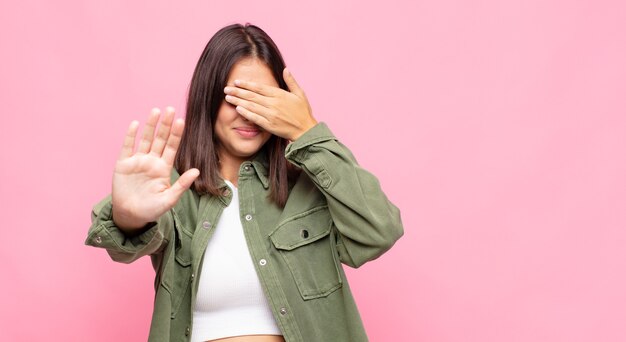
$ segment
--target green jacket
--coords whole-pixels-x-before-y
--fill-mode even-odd
[[[267,164],[261,156],[243,163],[240,168],[238,183],[241,219],[247,243],[258,275],[274,316],[287,342],[306,341],[367,341],[367,337],[344,273],[341,262],[355,268],[378,257],[388,250],[403,233],[399,210],[386,198],[374,176],[360,167],[349,150],[338,141],[324,123],[319,123],[287,147],[285,157],[303,170],[291,186],[288,201],[282,209],[268,200]],[[91,226],[85,244],[105,248],[114,261],[129,263],[145,255],[150,255],[155,271],[155,299],[149,341],[190,341],[192,315],[204,251],[222,211],[232,198],[226,184],[222,184],[223,196],[204,195],[188,190],[173,209],[162,215],[154,225],[139,235],[131,238],[124,235],[112,221],[110,196],[94,207]],[[179,176],[174,172],[172,180]]]

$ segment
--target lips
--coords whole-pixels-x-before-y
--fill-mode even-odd
[[[244,137],[249,138],[257,136],[261,132],[259,128],[251,127],[238,127],[233,129],[240,135]]]

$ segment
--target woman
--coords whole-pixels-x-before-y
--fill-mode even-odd
[[[315,120],[305,94],[287,69],[279,51],[269,36],[257,26],[234,24],[221,29],[208,43],[197,64],[190,87],[185,121],[176,119],[173,108],[167,108],[162,118],[156,109],[150,114],[136,151],[134,147],[139,122],[131,122],[113,177],[112,194],[95,206],[86,244],[106,249],[114,261],[129,263],[145,255],[150,255],[156,272],[154,309],[149,340],[160,341],[367,341],[366,335],[340,263],[356,267],[383,254],[404,233],[398,209],[388,201],[373,175],[359,167],[349,150],[336,139],[326,125]]]

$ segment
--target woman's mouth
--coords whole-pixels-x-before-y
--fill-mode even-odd
[[[260,129],[251,127],[239,127],[234,129],[238,134],[246,138],[251,138],[256,136],[260,133]]]

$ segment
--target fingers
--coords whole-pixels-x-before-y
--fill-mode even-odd
[[[200,173],[198,169],[192,168],[183,173],[179,178],[167,191],[171,197],[173,203],[177,202],[182,195],[193,183]]]
[[[137,150],[138,153],[148,153],[151,147],[154,135],[154,131],[158,121],[160,114],[160,110],[157,108],[153,108],[144,128],[142,138],[139,146]]]
[[[175,120],[171,128],[171,130],[162,154],[162,159],[168,164],[166,165],[172,166],[177,152],[182,135],[184,126],[184,120],[179,118]]]
[[[161,156],[165,147],[170,134],[172,123],[174,119],[175,115],[175,111],[173,107],[167,107],[164,115],[159,126],[158,130],[151,147],[150,153],[159,156]]]
[[[248,120],[261,127],[267,130],[268,130],[270,122],[267,118],[263,116],[249,110],[241,106],[238,106],[235,108],[238,113]]]
[[[277,96],[283,90],[280,88],[249,81],[241,80],[235,80],[234,83],[236,87],[243,88],[259,94],[264,96],[271,97]]]
[[[141,140],[136,153],[150,153],[163,158],[170,166],[173,165],[173,161],[182,135],[182,130],[184,126],[184,122],[181,118],[174,123],[175,111],[173,107],[167,107],[155,138],[154,132],[158,123],[161,112],[158,108],[153,108],[145,125]],[[128,129],[120,155],[120,159],[129,157],[133,155],[134,144],[138,130],[139,124],[137,121],[133,121]]]
[[[270,98],[261,94],[241,88],[228,86],[224,88],[224,92],[227,96],[232,96],[250,101],[258,104],[265,107],[269,107],[271,104]]]
[[[283,71],[283,77],[290,91],[291,92],[298,95],[302,97],[304,96],[304,92],[300,87],[291,73],[286,67]]]
[[[127,158],[132,156],[134,147],[135,140],[139,125],[139,122],[135,120],[131,122],[127,131],[121,151],[119,159]]]
[[[225,100],[230,103],[236,106],[245,108],[249,111],[262,116],[266,117],[271,114],[269,109],[255,102],[243,99],[230,95],[226,95]]]

